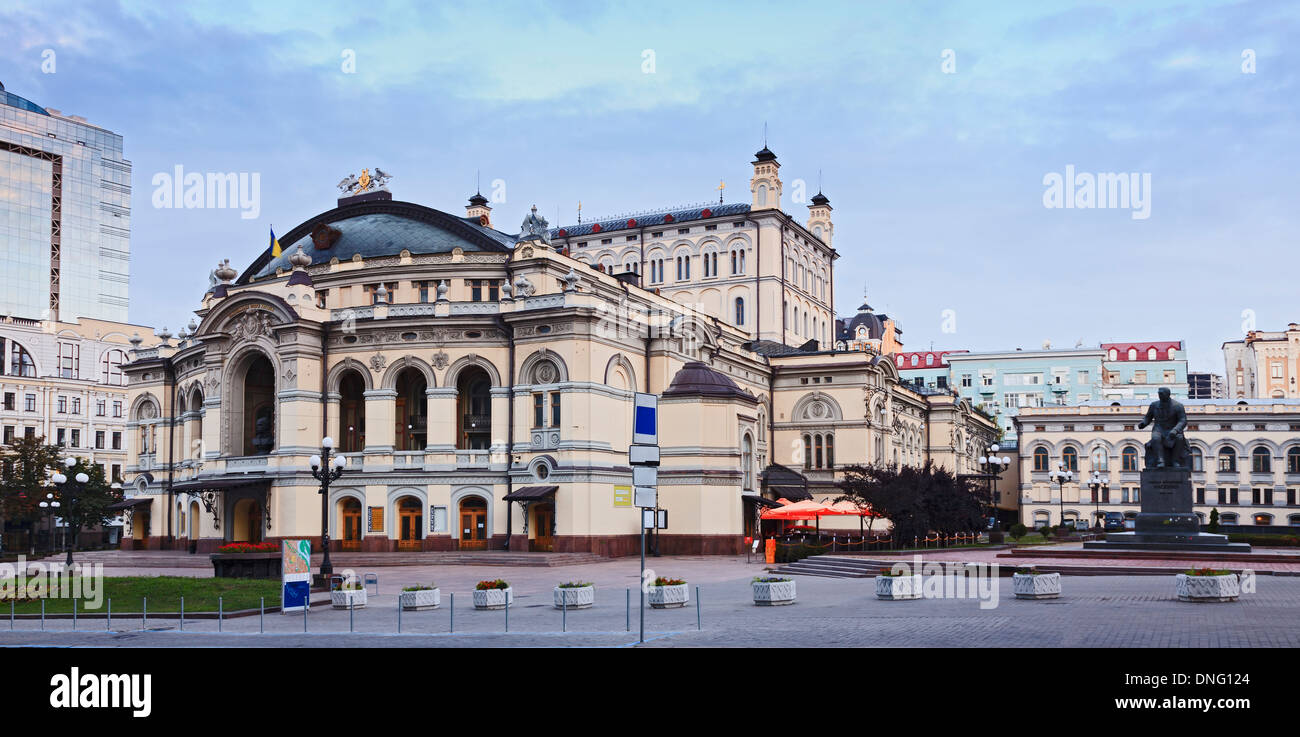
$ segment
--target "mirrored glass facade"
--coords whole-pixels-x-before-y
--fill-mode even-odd
[[[131,163],[123,158],[122,137],[78,118],[51,112],[0,87],[0,315],[34,319],[75,320],[82,317],[125,322],[128,309]]]

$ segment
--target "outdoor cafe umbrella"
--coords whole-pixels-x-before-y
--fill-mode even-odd
[[[865,534],[862,528],[862,518],[869,516],[872,517],[882,517],[868,508],[863,508],[847,500],[843,500],[825,506],[824,511],[818,516],[834,516],[855,515],[860,517],[860,534]]]

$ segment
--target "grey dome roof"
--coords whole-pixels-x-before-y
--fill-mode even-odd
[[[476,220],[459,217],[417,204],[395,201],[373,201],[345,205],[318,215],[297,226],[280,238],[283,253],[278,257],[271,257],[269,246],[243,273],[237,283],[273,276],[277,269],[291,270],[290,255],[300,246],[312,260],[311,266],[328,263],[333,257],[345,262],[358,254],[363,258],[398,255],[403,249],[415,254],[449,253],[459,247],[465,252],[509,251],[504,234],[479,225]],[[317,248],[310,234],[321,224],[338,231],[338,237],[326,249]]]
[[[666,397],[685,397],[692,396],[703,397],[736,398],[751,402],[757,402],[755,397],[742,389],[729,377],[711,368],[703,362],[687,362],[674,376],[668,388],[662,394]]]

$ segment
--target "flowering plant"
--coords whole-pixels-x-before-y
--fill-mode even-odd
[[[1027,566],[1018,566],[1016,570],[1016,574],[1027,575],[1040,575],[1035,565],[1029,565]]]
[[[510,587],[509,583],[502,579],[497,579],[495,580],[487,580],[481,581],[476,584],[476,590],[489,590],[498,589],[503,590]]]
[[[682,585],[686,583],[686,580],[661,577],[655,578],[654,586],[671,586]]]
[[[790,578],[775,576],[769,576],[765,577],[757,576],[751,580],[756,583],[775,583],[792,581]]]
[[[566,589],[569,588],[581,588],[594,586],[594,583],[586,582],[572,581],[559,584],[558,588]]]
[[[1224,570],[1220,570],[1209,567],[1202,567],[1200,568],[1196,568],[1186,571],[1186,575],[1191,576],[1217,576],[1230,575],[1232,571]]]
[[[432,583],[428,585],[420,584],[411,585],[403,587],[401,591],[413,591],[432,590],[437,588],[436,584]]]
[[[247,543],[248,542],[235,542],[220,546],[216,549],[216,553],[229,554],[254,553],[272,553],[280,551],[280,546],[278,542]]]
[[[901,577],[909,574],[902,569],[896,571],[891,567],[882,567],[879,574],[880,576],[891,577]]]

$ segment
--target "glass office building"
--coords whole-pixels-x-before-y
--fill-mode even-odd
[[[9,92],[0,83],[0,315],[32,319],[71,321],[84,317],[125,323],[128,309],[131,163],[123,158],[123,138],[76,116],[64,115]]]

